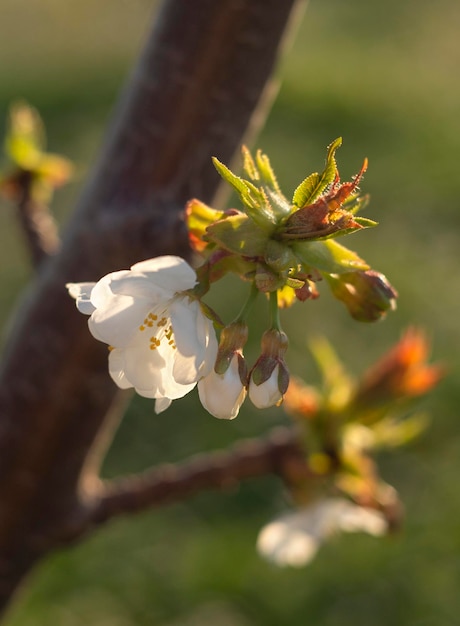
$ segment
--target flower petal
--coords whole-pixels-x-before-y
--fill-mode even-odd
[[[169,290],[172,294],[190,289],[194,287],[196,283],[196,274],[189,264],[183,258],[176,256],[170,255],[168,256],[162,256],[137,263],[130,268],[135,272],[140,272],[147,276],[156,286]]]
[[[91,293],[96,283],[92,282],[85,282],[81,283],[67,283],[66,286],[70,296],[76,300],[77,309],[83,314],[90,315],[95,311],[95,307],[91,301]]]
[[[133,337],[137,332],[140,325],[151,309],[151,304],[143,299],[137,299],[131,296],[119,295],[113,293],[111,289],[112,273],[103,278],[96,284],[91,293],[91,302],[96,308],[88,322],[90,331],[95,338],[115,347],[123,347],[129,344]],[[118,276],[127,272],[116,272]]]
[[[126,377],[124,372],[124,368],[123,351],[119,349],[112,349],[109,354],[109,373],[111,377],[117,385],[119,387],[122,389],[132,388],[133,386]]]
[[[286,515],[286,518],[281,518],[270,523],[261,529],[257,541],[257,548],[260,554],[277,565],[282,566],[300,567],[307,564],[315,557],[320,545],[318,538],[313,535],[297,530],[293,530],[289,523],[289,519]]]
[[[159,398],[155,400],[155,413],[158,414],[162,412],[168,408],[171,404],[172,400],[170,398],[162,397],[164,398]]]
[[[279,389],[278,382],[279,364],[277,364],[269,379],[259,385],[256,385],[251,378],[249,386],[249,396],[252,402],[257,408],[264,409],[278,404],[282,399],[282,395]]]
[[[240,379],[237,354],[236,353],[233,357],[229,367],[224,374],[218,374],[213,369],[209,374],[198,382],[198,389],[200,400],[203,406],[210,414],[219,419],[234,419],[237,415],[246,395],[246,390]]]
[[[197,301],[190,301],[186,298],[177,298],[172,301],[170,308],[171,319],[177,350],[173,373],[175,380],[183,384],[187,384],[198,381],[199,376],[203,376],[213,368],[217,352],[217,342],[212,324],[203,314]]]

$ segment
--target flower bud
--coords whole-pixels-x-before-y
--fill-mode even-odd
[[[219,419],[234,419],[238,414],[240,408],[246,396],[246,388],[242,381],[246,367],[242,354],[235,351],[226,370],[222,375],[213,370],[205,377],[198,382],[198,391],[200,400],[203,406],[210,414]]]
[[[242,352],[248,337],[248,329],[246,324],[241,322],[235,322],[222,329],[216,361],[214,368],[210,373],[199,381],[198,390],[201,403],[208,412],[219,419],[234,419],[237,415],[247,393],[247,367]]]
[[[368,322],[377,321],[386,315],[387,311],[395,309],[398,294],[383,274],[378,273],[372,270],[325,275],[326,276],[334,296],[345,304],[353,318],[359,321]]]
[[[252,371],[249,386],[249,396],[254,405],[258,408],[267,408],[271,406],[280,404],[287,389],[289,384],[289,373],[284,360],[284,355],[288,346],[288,342],[287,337],[284,332],[272,328],[264,333],[261,344],[262,352]]]

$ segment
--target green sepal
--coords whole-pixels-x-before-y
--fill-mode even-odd
[[[214,223],[207,227],[206,232],[207,238],[222,248],[236,254],[249,257],[256,257],[263,256],[268,239],[267,234],[262,230],[246,215],[242,213],[226,217]]]
[[[337,173],[337,166],[335,158],[335,152],[342,143],[342,138],[339,137],[329,145],[326,160],[326,165],[322,174],[314,173],[305,178],[296,189],[292,198],[292,202],[298,209],[313,203],[334,180]]]
[[[331,238],[323,241],[300,242],[292,244],[292,249],[301,263],[325,273],[334,274],[339,274],[347,272],[351,270],[365,270],[369,269],[369,265],[356,254],[356,253],[341,245]]]
[[[237,176],[216,158],[213,156],[213,163],[221,177],[232,186],[239,196],[241,201],[245,207],[245,211],[257,225],[267,231],[271,231],[276,223],[276,217],[269,204],[266,195],[262,189],[258,189],[254,184]]]
[[[375,221],[371,219],[362,217],[354,217],[354,221],[362,227],[360,228],[372,228],[378,225],[378,222]]]
[[[259,149],[256,154],[256,162],[259,173],[262,180],[267,186],[277,194],[282,194],[280,189],[275,175],[270,163],[268,156]]]
[[[251,180],[256,181],[260,180],[259,174],[252,156],[248,148],[244,145],[242,146],[243,164],[243,169],[248,176]]]
[[[269,239],[266,244],[264,252],[264,258],[266,263],[273,269],[278,272],[292,268],[299,264],[295,255],[289,246],[281,242],[271,239]]]

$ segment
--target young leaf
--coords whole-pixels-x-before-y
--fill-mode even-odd
[[[317,173],[312,174],[305,179],[296,189],[293,196],[292,202],[296,207],[301,208],[314,202],[321,194],[325,190],[327,186],[333,182],[337,173],[337,166],[335,158],[335,152],[342,143],[342,138],[339,137],[329,145],[326,160],[326,165],[324,170],[321,175]]]

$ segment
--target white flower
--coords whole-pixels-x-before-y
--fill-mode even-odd
[[[195,271],[182,259],[175,256],[162,256],[135,264],[129,269],[108,274],[96,283],[67,284],[69,294],[76,299],[77,308],[82,312],[91,316],[88,322],[90,331],[95,338],[109,345],[109,373],[117,385],[122,388],[134,387],[140,395],[156,399],[155,409],[157,413],[166,409],[173,399],[180,398],[190,391],[201,377],[206,376],[213,367],[217,352],[217,342],[211,321],[203,314],[199,303],[184,292],[194,287],[196,280]]]
[[[288,566],[299,567],[307,564],[313,559],[322,543],[338,532],[365,532],[374,536],[382,536],[388,531],[388,525],[382,513],[376,510],[359,506],[343,498],[332,498],[319,501],[306,508],[294,513],[290,513],[281,517],[265,526],[258,535],[257,548],[260,554],[280,566]]]
[[[282,402],[283,396],[281,392],[280,393],[278,378],[280,364],[277,364],[268,379],[259,385],[255,384],[252,377],[249,384],[249,397],[252,402],[257,408],[262,409],[277,405]]]
[[[221,374],[216,373],[214,369],[205,377],[198,382],[198,389],[200,400],[204,408],[211,414],[217,418],[222,419],[234,419],[237,415],[246,395],[246,389],[241,380],[239,369],[239,358],[242,358],[238,353],[234,353],[229,366],[225,373]]]

